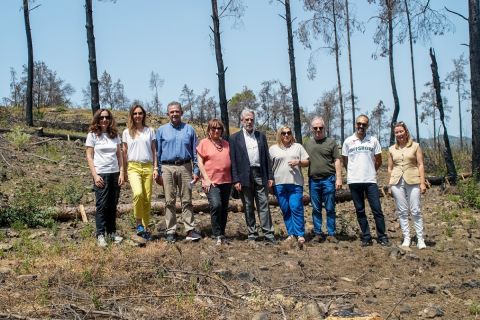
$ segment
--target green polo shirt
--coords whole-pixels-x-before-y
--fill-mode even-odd
[[[339,148],[335,140],[327,137],[319,140],[311,139],[305,143],[305,148],[309,156],[310,162],[308,173],[309,177],[316,178],[325,178],[336,174],[335,165],[335,160],[340,158]]]

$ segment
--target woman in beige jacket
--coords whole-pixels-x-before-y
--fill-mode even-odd
[[[402,247],[409,247],[411,242],[408,215],[409,211],[411,213],[413,222],[417,237],[417,246],[420,250],[426,248],[423,235],[423,220],[421,212],[421,207],[420,194],[425,193],[426,189],[425,181],[423,155],[420,145],[412,140],[407,127],[404,122],[398,122],[394,128],[396,143],[389,148],[388,161],[389,185],[389,192],[394,198],[396,203],[396,207],[403,235],[403,240]]]

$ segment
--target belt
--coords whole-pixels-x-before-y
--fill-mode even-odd
[[[164,165],[182,165],[191,162],[191,159],[180,159],[176,160],[166,161],[161,161],[161,164]]]

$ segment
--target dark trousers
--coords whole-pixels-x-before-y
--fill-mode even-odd
[[[245,218],[247,225],[249,239],[255,239],[258,237],[254,207],[254,200],[257,209],[261,226],[264,234],[266,238],[274,238],[274,230],[268,203],[268,188],[264,185],[262,177],[260,173],[260,168],[251,167],[251,173],[250,177],[251,181],[251,186],[242,186],[240,196],[244,206]]]
[[[374,217],[378,241],[388,238],[385,232],[385,221],[381,206],[378,185],[375,183],[353,183],[349,185],[353,202],[356,210],[357,218],[362,234],[362,241],[369,241],[372,239],[368,221],[365,211],[365,194],[368,201]]]
[[[211,186],[207,196],[210,206],[212,233],[213,237],[225,237],[225,231],[228,215],[228,207],[231,190],[232,185],[229,182],[225,184],[219,184],[215,186],[216,187]]]
[[[104,182],[104,188],[99,188],[94,185],[94,188],[96,200],[96,214],[95,218],[96,222],[96,233],[97,237],[106,233],[109,234],[116,232],[116,225],[115,221],[116,217],[116,209],[120,192],[120,187],[118,184],[119,172],[116,173],[100,174]]]

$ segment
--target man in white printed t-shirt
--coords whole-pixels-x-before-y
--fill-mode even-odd
[[[356,210],[357,218],[362,233],[361,242],[361,247],[371,246],[373,243],[367,217],[365,211],[365,194],[374,216],[378,243],[383,246],[390,246],[388,238],[386,234],[385,221],[381,206],[376,174],[382,163],[381,148],[379,141],[374,137],[367,133],[369,118],[365,115],[361,115],[356,118],[356,132],[351,136],[345,139],[342,149],[343,162],[347,172],[347,183],[351,192],[353,202]]]

